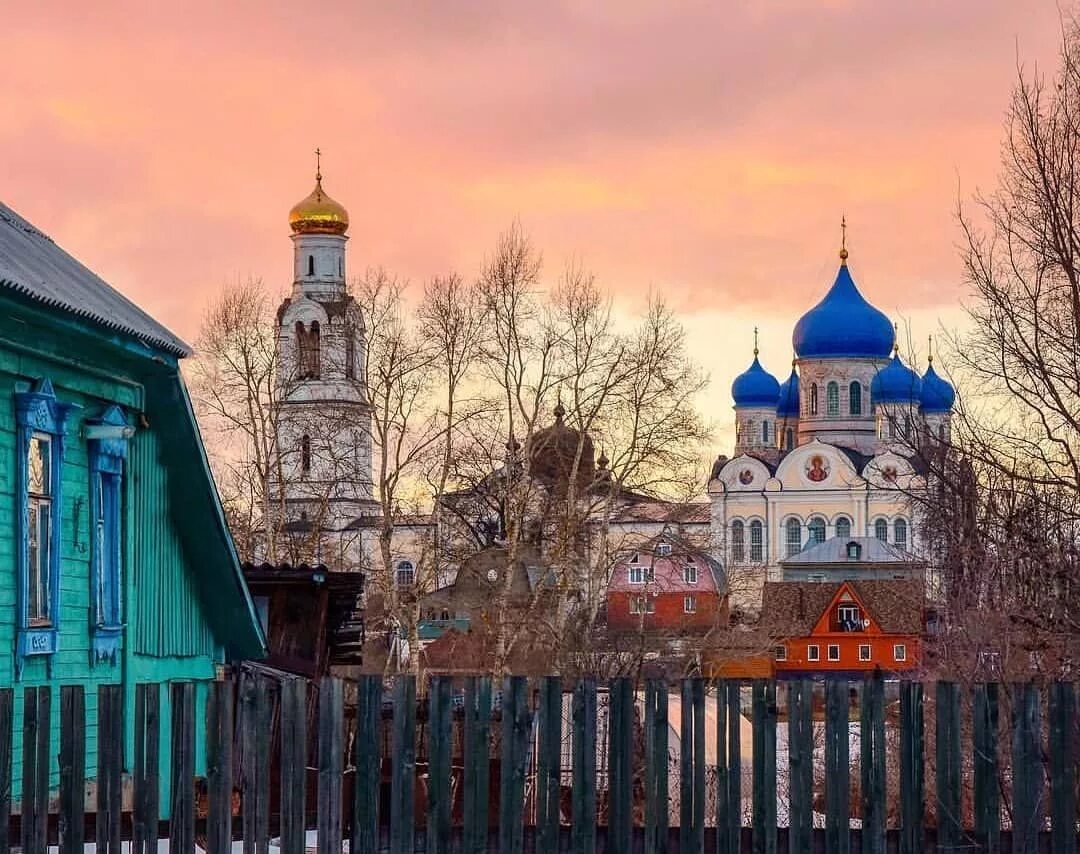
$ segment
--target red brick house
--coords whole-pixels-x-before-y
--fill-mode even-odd
[[[643,543],[637,550],[627,553],[615,564],[606,594],[607,628],[612,631],[643,631],[676,634],[701,634],[719,625],[726,625],[728,612],[726,582],[723,570],[719,563],[685,540],[666,532]]]
[[[850,675],[856,677],[879,668],[887,674],[914,670],[921,665],[924,594],[922,583],[918,581],[875,581],[812,582],[769,582],[764,585],[761,625],[773,640],[776,677],[811,675]]]

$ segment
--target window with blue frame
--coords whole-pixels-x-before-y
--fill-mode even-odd
[[[101,418],[86,423],[90,479],[90,513],[92,524],[91,574],[91,618],[93,661],[109,661],[115,664],[122,637],[122,613],[121,608],[123,533],[123,477],[129,439],[133,432],[119,407],[111,406]]]
[[[17,606],[16,675],[20,677],[27,656],[45,656],[51,673],[51,657],[58,649],[60,543],[62,496],[62,469],[66,420],[74,405],[58,402],[50,381],[44,378],[27,391],[17,391],[14,396],[16,431],[16,522]]]

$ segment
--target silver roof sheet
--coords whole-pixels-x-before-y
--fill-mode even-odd
[[[917,561],[916,556],[901,548],[872,537],[833,537],[820,543],[806,546],[803,551],[780,561],[782,565],[852,563],[911,563]],[[860,559],[855,560],[847,557],[847,545],[851,542],[859,543],[862,547]]]

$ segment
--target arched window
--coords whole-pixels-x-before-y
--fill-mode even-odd
[[[296,348],[297,354],[297,379],[318,379],[320,374],[320,327],[318,321],[313,321],[308,329],[302,321],[297,321],[295,325]]]
[[[308,269],[307,276],[315,276],[314,256],[309,254],[308,259]]]
[[[858,416],[862,414],[861,397],[862,399],[862,389],[861,384],[857,381],[852,381],[849,386],[849,414]]]
[[[905,519],[901,518],[895,520],[894,525],[894,543],[901,548],[906,548],[907,544],[908,527]]]
[[[301,437],[301,470],[303,474],[309,473],[311,468],[311,444],[309,436],[306,434]]]
[[[819,543],[824,542],[826,529],[825,520],[820,517],[813,517],[808,524],[809,543]]]
[[[810,386],[809,393],[809,415],[818,415],[818,388],[815,382]]]
[[[802,542],[801,521],[796,518],[790,518],[786,523],[786,548],[787,556],[792,556],[798,553],[801,549]]]
[[[831,417],[835,417],[839,415],[839,385],[834,381],[830,381],[827,385],[826,389],[827,405],[827,415]]]
[[[744,523],[741,521],[733,521],[731,528],[731,557],[733,563],[742,563],[745,559]]]
[[[888,525],[885,519],[877,519],[874,524],[874,532],[877,539],[883,542],[887,542],[888,538]]]
[[[847,540],[851,534],[851,523],[849,519],[845,517],[839,517],[836,521],[835,526],[836,536]]]
[[[415,568],[413,563],[408,560],[400,560],[397,565],[395,575],[395,582],[398,587],[407,587],[412,586],[415,582]]]
[[[321,367],[320,323],[316,320],[311,323],[310,331],[308,335],[309,341],[309,352],[311,369],[310,376],[316,379],[320,377]]]
[[[786,450],[792,450],[794,447],[794,432],[793,428],[788,427],[785,432],[785,446]]]
[[[763,526],[762,522],[758,520],[750,521],[750,559],[752,563],[761,563],[763,560]]]
[[[770,423],[767,419],[762,422],[762,443],[767,446],[770,444]]]

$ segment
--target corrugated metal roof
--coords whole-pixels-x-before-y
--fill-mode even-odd
[[[190,355],[192,349],[180,339],[53,242],[53,240],[0,201],[0,286],[7,287],[45,305],[57,307],[117,331],[129,334],[147,343],[180,357]]]
[[[781,566],[789,566],[817,564],[831,564],[896,563],[911,564],[917,562],[916,556],[899,547],[880,540],[875,537],[833,537],[820,543],[807,546],[804,550],[781,561]],[[849,558],[847,554],[847,545],[851,542],[858,543],[861,547],[859,558]]]

